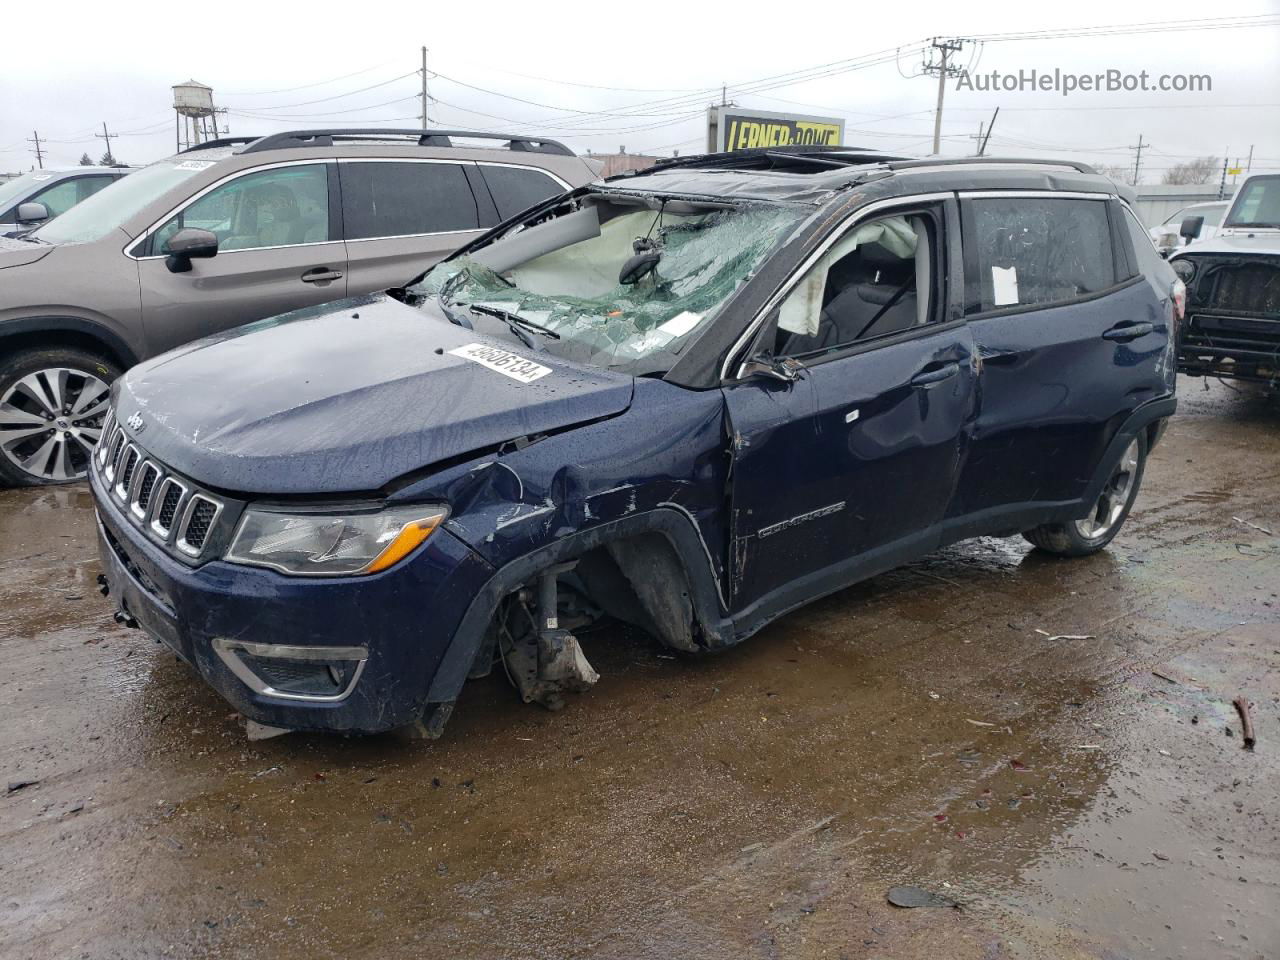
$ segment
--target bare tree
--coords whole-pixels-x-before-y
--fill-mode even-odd
[[[1213,156],[1202,156],[1188,162],[1177,164],[1167,170],[1162,179],[1163,184],[1204,184],[1209,182],[1217,172],[1220,165],[1220,159]]]
[[[1133,186],[1135,182],[1133,174],[1133,168],[1129,166],[1112,164],[1114,165],[1101,165],[1096,168],[1098,172],[1117,183]]]

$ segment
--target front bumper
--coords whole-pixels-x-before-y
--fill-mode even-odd
[[[1265,383],[1274,383],[1280,379],[1280,318],[1244,317],[1229,313],[1197,312],[1190,314],[1181,331],[1178,354],[1178,371],[1195,376],[1213,376]]]
[[[428,687],[472,598],[494,572],[486,562],[445,529],[438,529],[415,555],[384,573],[361,577],[310,580],[216,560],[193,568],[171,558],[122,516],[114,498],[105,495],[96,471],[89,472],[97,509],[99,546],[104,576],[116,606],[146,632],[173,650],[242,714],[267,726],[344,733],[377,733],[414,721],[423,714]],[[321,648],[333,648],[332,661],[351,665],[338,686],[339,696],[305,700],[237,674],[235,657],[227,651],[270,651],[288,647],[302,648],[304,657],[315,657]]]

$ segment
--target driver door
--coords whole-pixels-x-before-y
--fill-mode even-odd
[[[791,382],[771,375],[740,376],[723,386],[732,427],[732,602],[739,616],[770,616],[930,550],[939,542],[941,523],[955,487],[963,446],[974,416],[977,392],[973,340],[955,310],[938,264],[951,261],[946,238],[955,213],[939,202],[860,221],[844,232],[786,294],[755,341],[755,350],[786,358],[798,374]]]
[[[346,296],[347,253],[340,232],[335,164],[305,163],[255,170],[224,182],[196,198],[157,229],[148,240],[147,254],[139,259],[143,319],[150,353],[157,353],[188,341],[262,318]],[[167,239],[184,227],[210,230],[219,238],[219,250],[214,258],[192,260],[190,272],[169,272],[163,251]]]

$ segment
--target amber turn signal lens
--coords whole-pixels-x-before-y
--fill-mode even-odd
[[[444,519],[444,512],[406,523],[392,540],[383,550],[362,572],[368,574],[380,572],[394,566],[423,543]]]

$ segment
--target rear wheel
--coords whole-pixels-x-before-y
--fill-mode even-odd
[[[1129,513],[1141,483],[1147,451],[1145,433],[1139,433],[1123,452],[1108,478],[1099,497],[1086,517],[1061,524],[1046,524],[1024,532],[1023,536],[1038,549],[1064,556],[1085,556],[1103,549],[1118,533]]]
[[[106,358],[81,349],[60,347],[20,351],[0,361],[0,484],[20,486],[65,483],[85,477],[94,445],[99,437],[109,401],[109,386],[121,371]]]

